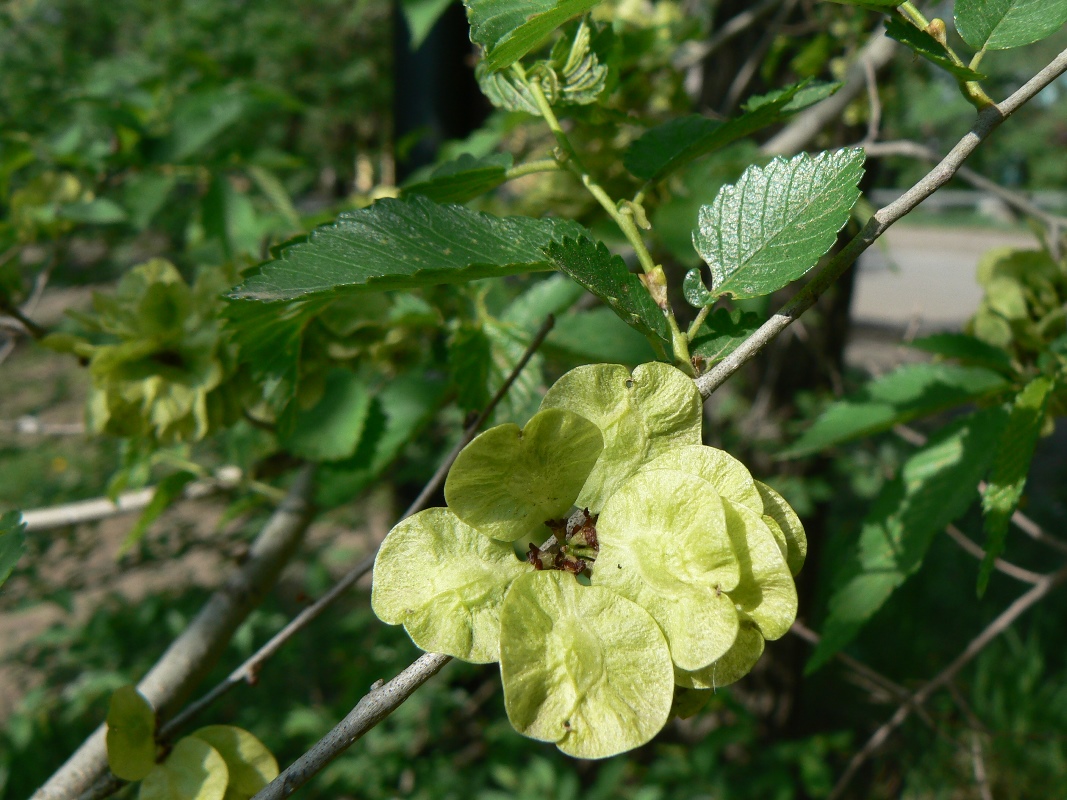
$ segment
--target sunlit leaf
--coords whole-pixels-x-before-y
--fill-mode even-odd
[[[570,573],[546,571],[527,574],[513,583],[501,612],[501,671],[507,714],[516,730],[532,738],[556,743],[563,752],[579,758],[604,758],[636,747],[650,740],[666,723],[672,703],[674,680],[669,650],[659,627],[642,607],[603,587],[580,585]]]
[[[675,670],[675,680],[679,686],[691,689],[704,690],[713,690],[734,683],[749,673],[758,661],[765,648],[765,639],[755,622],[742,612],[738,612],[739,627],[736,639],[730,649],[720,658],[709,666],[693,671]]]
[[[116,690],[111,696],[108,709],[106,742],[109,768],[116,776],[129,781],[142,780],[155,766],[156,747],[155,736],[156,719],[155,712],[149,703],[133,685],[125,685]]]
[[[508,541],[530,537],[548,520],[560,518],[570,510],[603,448],[603,439],[596,425],[578,414],[555,408],[547,408],[534,415],[523,429],[513,424],[497,426],[479,435],[459,454],[449,472],[445,485],[445,497],[450,509],[467,524],[493,539]]]
[[[415,644],[429,652],[444,653],[473,663],[489,663],[499,659],[500,607],[509,585],[519,576],[533,567],[519,561],[510,545],[490,539],[467,525],[448,509],[432,508],[418,513],[395,526],[383,543],[375,561],[371,600],[374,613],[388,624],[403,624]]]
[[[966,43],[977,50],[1002,50],[1026,45],[1043,39],[1059,30],[1067,20],[1067,0],[957,0],[954,7],[955,22],[957,30]]]
[[[191,735],[205,742],[215,749],[224,760],[228,771],[228,782],[224,800],[248,800],[256,794],[279,774],[276,759],[260,740],[247,730],[229,725],[213,725],[198,729]]]
[[[772,533],[783,549],[783,553],[792,575],[796,576],[802,567],[806,558],[808,548],[805,530],[797,514],[781,495],[773,489],[760,481],[754,482],[762,498],[766,521],[775,523],[777,527],[771,526]],[[780,532],[782,539],[777,539]]]
[[[200,739],[190,736],[178,741],[163,764],[157,765],[142,781],[139,794],[140,800],[221,800],[225,797],[229,776],[225,760],[212,746]]]
[[[604,441],[604,449],[575,504],[598,513],[617,487],[643,464],[676,447],[701,442],[702,403],[692,379],[672,366],[654,362],[638,366],[632,373],[621,365],[599,364],[579,367],[565,374],[548,390],[541,408],[564,408],[591,420],[600,428]]]
[[[405,200],[384,199],[365,209],[341,215],[335,223],[315,229],[306,240],[281,249],[277,259],[266,264],[231,293],[235,298],[268,301],[288,300],[321,293],[334,296],[347,292],[405,289],[550,269],[550,265],[542,251],[551,241],[585,236],[582,226],[568,220],[519,217],[498,218],[456,205],[441,205],[417,194]]]
[[[486,49],[485,63],[490,70],[500,70],[506,68],[536,47],[551,33],[570,19],[584,13],[598,4],[600,0],[465,0],[471,29],[470,39]]]
[[[711,205],[701,207],[698,229],[693,232],[694,246],[711,270],[712,291],[705,290],[697,270],[689,271],[684,286],[687,301],[694,306],[710,305],[723,294],[741,298],[762,296],[776,291],[807,272],[834,243],[860,193],[857,184],[863,173],[864,152],[860,149],[850,148],[811,156],[805,153],[788,160],[777,158],[765,167],[751,166],[735,185],[723,187]]]
[[[706,666],[729,650],[738,632],[737,609],[727,593],[737,587],[741,571],[728,529],[722,501],[706,481],[672,469],[642,470],[619,487],[604,506],[596,526],[600,548],[592,576],[593,586],[604,586],[637,603],[651,615],[666,637],[673,661],[680,669],[693,670]]]

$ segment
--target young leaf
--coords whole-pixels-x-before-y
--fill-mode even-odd
[[[821,639],[806,668],[809,673],[822,665],[835,653],[849,643],[896,589],[919,568],[931,541],[949,523],[964,513],[977,496],[977,485],[990,463],[995,443],[1003,428],[1005,415],[1001,409],[995,408],[975,413],[942,429],[905,462],[897,479],[884,490],[862,525],[856,552],[836,578]]]
[[[968,334],[956,332],[943,332],[916,339],[910,342],[908,346],[946,358],[955,359],[966,365],[979,366],[994,370],[1008,377],[1014,375],[1011,357],[1006,351]]]
[[[673,448],[642,467],[642,471],[660,469],[678,470],[700,478],[712,485],[719,496],[747,507],[759,514],[764,513],[764,504],[759,491],[747,468],[739,461],[722,450],[704,445],[687,445]]]
[[[107,719],[106,743],[109,769],[118,777],[128,781],[140,781],[155,767],[156,746],[155,737],[156,717],[152,707],[133,685],[124,685],[111,694]]]
[[[990,397],[1006,390],[1011,384],[1001,375],[988,369],[942,363],[904,365],[893,372],[870,381],[860,392],[830,405],[801,437],[780,455],[787,458],[807,455],[850,440],[887,430],[895,425],[971,402]]]
[[[745,105],[745,112],[739,117],[722,122],[698,115],[677,118],[647,131],[628,148],[623,157],[624,166],[635,176],[644,180],[657,180],[697,158],[722,148],[761,129],[780,122],[788,116],[834,93],[841,84],[814,83],[806,80],[786,88],[753,98]]]
[[[276,759],[260,740],[247,730],[229,725],[214,725],[201,728],[191,734],[214,748],[225,761],[228,772],[228,782],[224,800],[249,800],[278,775],[279,771]]]
[[[221,800],[225,797],[229,776],[225,760],[216,750],[203,740],[188,735],[178,741],[164,763],[156,766],[145,776],[140,787],[139,800]]]
[[[1018,47],[1038,41],[1056,32],[1067,20],[1067,0],[957,0],[954,10],[957,31],[967,44],[977,50],[1000,50]]]
[[[584,238],[568,238],[550,243],[544,252],[556,269],[566,274],[605,302],[625,322],[649,337],[656,339],[669,346],[670,336],[665,315],[653,299],[637,275],[629,271],[621,257],[611,254],[604,244]]]
[[[958,79],[964,81],[982,81],[986,76],[953,61],[947,47],[928,32],[919,28],[907,21],[900,14],[895,14],[886,22],[886,35],[903,44],[915,53],[948,72]]]
[[[511,423],[489,429],[477,437],[460,453],[449,471],[444,490],[447,505],[464,522],[490,538],[503,541],[523,540],[541,529],[546,521],[564,516],[570,509],[603,449],[603,440],[597,425],[573,412],[548,407],[534,415],[523,429]]]
[[[710,268],[714,287],[710,295],[700,282],[699,271],[693,270],[685,277],[686,299],[694,306],[710,305],[717,297],[728,294],[740,298],[756,297],[772,293],[807,272],[835,242],[838,230],[849,220],[850,210],[859,196],[857,185],[863,173],[863,150],[852,148],[810,156],[804,153],[788,161],[778,157],[764,168],[750,167],[735,186],[723,186],[712,205],[700,208],[699,227],[693,234],[694,246]]]
[[[701,399],[692,380],[678,369],[662,363],[653,362],[639,366],[631,372],[621,365],[599,364],[579,367],[565,374],[547,391],[541,408],[563,408],[574,412],[597,424],[603,436],[604,449],[574,504],[598,513],[617,487],[646,462],[677,447],[701,442]]]
[[[477,157],[464,153],[457,158],[436,168],[427,179],[405,185],[401,192],[402,199],[417,194],[439,203],[463,203],[488,192],[505,182],[507,171],[513,165],[513,157],[507,153]]]
[[[702,360],[704,368],[709,367],[726,357],[749,337],[762,323],[761,316],[754,312],[744,312],[740,309],[728,310],[724,308],[717,308],[709,315],[691,342],[690,349],[691,355]]]
[[[592,585],[606,587],[638,604],[651,615],[665,635],[674,664],[683,670],[696,670],[709,664],[730,650],[738,631],[737,611],[728,592],[737,587],[741,570],[731,542],[722,501],[710,483],[674,469],[641,470],[618,488],[605,505],[596,524],[600,550],[592,574]]]
[[[10,511],[0,515],[0,587],[6,581],[22,556],[25,548],[25,526],[19,511]]]
[[[387,624],[403,624],[415,644],[426,651],[443,653],[474,663],[491,663],[499,659],[500,608],[506,592],[513,581],[533,567],[519,561],[510,545],[492,540],[464,523],[448,508],[431,508],[414,515],[395,526],[384,541],[375,560],[371,602],[375,614]]]
[[[180,498],[186,486],[196,478],[195,473],[183,470],[167,476],[160,480],[151,499],[140,516],[123,541],[117,555],[121,556],[128,552],[141,540],[151,524],[171,505]]]
[[[991,475],[982,499],[986,534],[985,555],[978,575],[978,595],[984,594],[993,569],[994,560],[1002,553],[1010,519],[1022,496],[1037,440],[1044,422],[1046,406],[1053,389],[1053,381],[1043,376],[1034,379],[1018,394],[1011,409],[1008,421],[997,445]]]
[[[406,200],[384,199],[365,209],[341,215],[336,222],[313,230],[307,240],[283,248],[277,259],[266,264],[231,293],[234,298],[269,301],[288,300],[315,294],[335,296],[345,292],[402,289],[551,269],[542,251],[551,241],[586,236],[581,226],[568,220],[519,217],[499,218],[455,205],[439,205],[417,194]]]
[[[553,570],[529,573],[514,582],[501,609],[501,672],[507,716],[517,731],[532,738],[556,743],[561,751],[578,758],[606,758],[649,742],[666,723],[672,703],[674,682],[669,650],[659,627],[642,607],[601,586],[581,586],[571,574]]]
[[[325,378],[325,386],[322,397],[313,407],[306,409],[300,408],[298,400],[293,398],[279,419],[278,426],[279,445],[298,457],[320,461],[334,461],[350,457],[358,446],[369,411],[372,395],[361,378],[349,370],[339,368],[330,371]]]
[[[743,612],[738,611],[739,627],[737,636],[732,646],[721,658],[704,668],[692,672],[675,668],[675,681],[678,686],[698,690],[714,690],[733,683],[748,674],[759,660],[765,648],[765,639],[755,622]]]
[[[485,49],[485,63],[490,70],[495,71],[506,68],[536,47],[551,33],[570,19],[586,12],[598,4],[599,0],[464,0],[471,28],[470,39]]]

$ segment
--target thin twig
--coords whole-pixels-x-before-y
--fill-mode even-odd
[[[851,780],[866,761],[908,717],[915,706],[923,704],[935,692],[947,684],[996,637],[1003,632],[1020,616],[1067,579],[1067,566],[1054,573],[1044,576],[1042,580],[1018,598],[977,636],[968,645],[948,666],[900,705],[892,717],[874,732],[862,749],[854,755],[830,796],[830,800],[841,797]]]
[[[899,199],[876,212],[859,233],[789,302],[721,362],[696,379],[696,385],[705,399],[812,305],[852,264],[857,258],[893,224],[911,211],[952,177],[971,153],[1006,119],[1067,69],[1067,50],[1063,50],[1052,62],[1003,102],[989,106],[979,112],[976,123],[943,160]]]
[[[868,58],[861,61],[864,68],[865,80],[868,98],[869,110],[869,115],[867,128],[866,141],[873,142],[877,140],[880,128],[881,118],[881,103],[878,91],[876,70],[872,62]]]
[[[85,425],[81,423],[51,423],[45,422],[34,416],[24,415],[15,420],[0,420],[0,432],[24,435],[51,436],[65,436],[84,435],[86,431]]]
[[[729,115],[740,100],[760,66],[766,53],[777,36],[782,25],[796,4],[798,0],[783,0],[779,9],[756,45],[749,54],[747,59],[735,75],[728,89],[720,110],[723,115]]]
[[[993,800],[992,792],[990,787],[981,746],[980,735],[977,731],[971,731],[971,754],[973,770],[976,785],[978,789],[981,800]]]
[[[275,511],[251,546],[248,557],[213,594],[183,632],[174,641],[138,685],[138,690],[146,697],[163,719],[172,714],[213,667],[228,645],[236,629],[263,600],[294,553],[312,519],[313,467],[307,466],[298,471],[286,498]],[[68,800],[98,786],[101,778],[106,781],[107,764],[105,726],[101,725],[33,796],[31,800]]]
[[[1034,585],[1043,580],[1043,575],[1023,568],[999,558],[995,558],[994,563],[995,569],[1022,582]],[[984,549],[965,535],[954,524],[949,524],[946,528],[946,534],[964,550],[979,560],[984,559],[986,554]]]
[[[734,37],[756,24],[767,13],[782,2],[782,0],[761,0],[763,1],[739,13],[717,28],[706,41],[683,49],[679,57],[674,60],[673,66],[681,72],[697,65]]]

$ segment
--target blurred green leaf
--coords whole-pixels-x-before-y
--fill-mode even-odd
[[[127,553],[140,542],[151,524],[169,507],[180,498],[186,486],[196,478],[195,473],[188,471],[180,471],[171,474],[160,480],[151,499],[123,541],[117,553],[118,558]]]
[[[991,397],[1008,389],[1010,384],[1003,376],[988,369],[943,363],[905,365],[886,375],[872,380],[858,393],[830,405],[801,437],[780,455],[787,458],[810,454],[853,439],[887,430],[895,425],[971,402]]]
[[[985,367],[1009,376],[1015,374],[1010,355],[1005,351],[968,334],[955,332],[944,332],[923,337],[909,342],[908,346],[946,358],[955,359],[966,365]]]
[[[602,307],[559,317],[553,330],[546,339],[545,346],[547,351],[563,354],[571,361],[616,363],[634,366],[656,359],[656,355],[646,338],[622,321],[611,309]]]
[[[92,200],[64,205],[59,209],[58,216],[63,219],[86,224],[115,224],[127,221],[127,213],[119,204],[107,198],[97,198]]]
[[[278,420],[278,439],[281,446],[296,456],[316,461],[336,461],[351,456],[357,448],[369,413],[372,396],[363,379],[348,369],[333,369],[326,375],[324,391],[320,399],[310,408],[301,408],[297,397],[293,398]]]
[[[437,22],[454,0],[401,0],[400,7],[410,32],[410,41],[409,46],[412,51],[418,50]]]
[[[156,714],[148,702],[132,684],[120,687],[111,695],[107,719],[106,745],[109,769],[118,777],[128,781],[142,780],[155,766],[156,743],[155,738]]]
[[[25,526],[19,511],[10,511],[0,515],[0,587],[5,582],[19,561],[25,549]]]

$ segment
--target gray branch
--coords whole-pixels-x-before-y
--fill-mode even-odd
[[[312,518],[311,502],[313,468],[306,467],[299,471],[288,494],[252,545],[248,558],[210,598],[187,628],[170,646],[140,683],[138,689],[164,719],[172,715],[216,663],[239,625],[262,601],[297,548]],[[105,726],[101,725],[33,796],[31,800],[68,800],[83,793],[107,773]]]
[[[951,179],[977,147],[1007,118],[1067,70],[1067,49],[1058,55],[1052,62],[1003,102],[987,107],[980,112],[974,125],[941,162],[900,198],[876,212],[859,233],[789,302],[722,361],[695,381],[701,394],[705,399],[735,372],[814,304],[817,300],[852,264],[855,260],[893,224],[916,208],[920,203]]]

